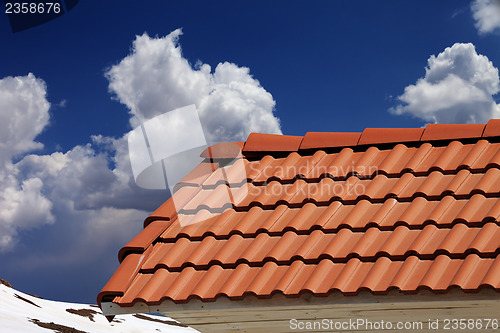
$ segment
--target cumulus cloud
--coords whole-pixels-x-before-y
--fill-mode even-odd
[[[404,93],[397,99],[402,103],[390,109],[393,114],[408,114],[432,123],[484,123],[493,118],[500,118],[500,105],[496,103],[493,96],[500,91],[500,83],[498,70],[486,56],[477,53],[473,44],[457,43],[447,48],[437,56],[433,55],[429,58],[425,77],[418,79],[416,83],[405,88]]]
[[[471,8],[473,16],[475,20],[475,26],[481,34],[490,33],[500,28],[500,0],[476,0],[471,3]]]
[[[34,141],[35,137],[40,133],[48,123],[50,103],[46,100],[46,84],[31,73],[26,76],[8,77],[0,80],[0,250],[12,248],[16,242],[16,236],[19,229],[29,229],[37,226],[54,222],[54,217],[51,212],[52,204],[42,193],[43,182],[40,178],[34,177],[19,179],[17,175],[17,170],[11,159],[23,153],[43,147],[41,143]]]
[[[54,222],[54,217],[51,213],[52,204],[47,198],[42,195],[41,190],[43,183],[39,178],[30,178],[20,183],[9,177],[10,182],[2,181],[2,189],[0,193],[0,250],[7,250],[12,248],[17,242],[16,236],[19,229],[30,229],[43,224],[49,224]]]
[[[48,155],[26,153],[44,146],[34,140],[48,124],[50,104],[46,99],[47,91],[45,82],[31,74],[25,76],[9,77],[0,80],[0,252],[11,251],[19,241],[21,231],[29,230],[57,222],[59,227],[68,221],[75,220],[77,215],[81,219],[83,229],[93,221],[100,221],[105,224],[111,208],[120,217],[122,210],[128,212],[128,216],[137,218],[138,213],[132,214],[130,210],[141,211],[141,215],[147,215],[143,210],[159,204],[161,196],[153,201],[152,194],[143,195],[130,180],[130,167],[127,163],[126,143],[124,139],[115,139],[96,136],[93,143],[77,146],[65,153],[59,152]],[[148,206],[136,198],[149,198],[150,205]],[[140,219],[133,221],[140,226]]]
[[[26,76],[7,77],[0,80],[0,162],[6,162],[13,156],[36,149],[43,148],[42,144],[34,141],[35,137],[43,130],[48,123],[50,103],[46,100],[46,86],[43,80],[38,79],[31,73]]]
[[[44,146],[34,140],[50,122],[46,83],[32,74],[20,77],[8,77],[0,80],[0,193],[0,253],[10,250],[20,241],[22,232],[53,223],[53,227],[43,229],[48,238],[46,247],[54,243],[66,251],[47,252],[42,258],[35,256],[29,261],[33,267],[44,264],[63,265],[78,257],[77,253],[85,253],[89,242],[99,241],[100,246],[92,245],[96,253],[113,244],[117,247],[127,241],[140,230],[142,220],[168,198],[168,191],[140,189],[134,182],[128,153],[127,132],[117,139],[94,134],[89,142],[78,145],[67,151],[48,154],[37,154],[34,150]],[[146,35],[136,37],[131,54],[107,71],[110,88],[118,100],[128,107],[131,117],[131,125],[173,109],[195,103],[213,141],[231,141],[244,140],[251,131],[281,133],[278,120],[273,114],[275,103],[271,95],[251,76],[248,68],[225,62],[219,64],[212,73],[209,65],[199,63],[195,68],[183,57],[177,40],[182,31],[178,30],[163,38],[151,38]],[[62,233],[66,236],[60,239],[56,236]]]
[[[162,38],[152,38],[145,34],[136,37],[130,54],[107,72],[110,90],[120,102],[127,106],[131,114],[131,124],[134,128],[144,121],[166,112],[192,104],[196,104],[208,141],[212,143],[224,141],[244,141],[251,132],[273,133],[281,134],[279,121],[273,113],[275,102],[273,98],[250,73],[249,69],[229,62],[219,63],[213,72],[210,66],[199,61],[194,67],[184,58],[178,40],[183,31],[179,29]]]

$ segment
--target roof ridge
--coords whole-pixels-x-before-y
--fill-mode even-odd
[[[362,132],[308,132],[303,136],[295,136],[274,134],[254,133],[250,133],[247,140],[244,144],[242,150],[243,154],[247,153],[276,152],[289,152],[305,150],[313,150],[325,148],[334,148],[373,145],[390,144],[406,142],[419,142],[442,141],[487,138],[500,136],[500,119],[490,119],[487,124],[429,124],[424,128],[367,128]]]

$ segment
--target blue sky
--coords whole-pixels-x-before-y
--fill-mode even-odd
[[[141,190],[133,186],[124,136],[133,126],[134,108],[139,107],[149,116],[191,103],[205,103],[202,108],[207,119],[221,119],[219,126],[231,134],[220,138],[240,141],[253,130],[303,136],[307,131],[361,131],[367,127],[421,127],[430,122],[483,123],[500,115],[500,101],[498,71],[500,64],[500,2],[495,0],[465,1],[209,1],[81,1],[73,10],[50,22],[18,33],[12,33],[6,15],[0,14],[0,156],[0,275],[18,289],[52,299],[79,302],[95,302],[96,295],[118,265],[116,257],[119,248],[141,230],[143,219],[166,199],[164,192]],[[144,101],[138,91],[152,94]],[[189,81],[196,89],[187,88],[183,80]]]

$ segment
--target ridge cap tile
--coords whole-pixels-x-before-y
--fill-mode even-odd
[[[482,137],[489,137],[500,136],[500,119],[490,119],[486,125],[482,135]]]
[[[200,157],[211,159],[216,159],[237,158],[241,158],[242,156],[241,152],[244,146],[245,142],[220,142],[222,143],[217,143],[210,146],[205,149],[200,155]]]
[[[362,133],[359,140],[358,145],[368,145],[390,143],[407,142],[420,141],[424,130],[423,128],[366,128]]]
[[[303,138],[302,136],[281,135],[277,134],[254,133],[250,133],[245,143],[243,148],[243,152],[289,152],[298,151]]]
[[[102,299],[106,296],[123,296],[127,290],[133,282],[137,275],[142,264],[145,260],[146,254],[142,254],[132,253],[124,258],[123,262],[119,265],[115,272],[111,277],[98,295],[97,301],[100,306]]]
[[[359,132],[307,132],[304,137],[300,146],[300,150],[330,148],[356,146],[362,133]]]
[[[169,198],[144,220],[144,227],[146,227],[152,222],[156,220],[159,220],[172,221],[176,220],[177,214],[176,208],[172,198]]]
[[[451,140],[458,139],[474,138],[478,138],[482,137],[486,124],[428,124],[422,134],[421,141]]]
[[[169,226],[171,222],[159,220],[155,220],[145,227],[145,228],[120,250],[118,256],[119,262],[123,261],[128,251],[129,252],[144,252]]]

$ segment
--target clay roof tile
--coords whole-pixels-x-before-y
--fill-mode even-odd
[[[482,137],[488,138],[486,137],[500,136],[500,119],[493,119],[489,120],[485,127]]]
[[[483,124],[428,124],[425,129],[421,137],[421,141],[448,140],[464,139],[471,138],[479,138],[482,136],[485,125]]]
[[[359,140],[361,133],[327,132],[308,132],[304,137],[300,146],[300,150],[313,149],[332,148],[339,147],[356,146]]]
[[[417,293],[421,288],[443,293],[454,287],[470,292],[485,287],[500,290],[500,162],[500,120],[492,120],[486,125],[430,124],[424,129],[385,129],[369,128],[361,133],[327,133],[309,132],[303,137],[252,133],[244,143],[214,145],[203,152],[204,161],[176,186],[174,195],[145,220],[145,229],[119,251],[121,265],[98,296],[98,301],[111,301],[123,307],[130,306],[139,301],[149,304],[189,302],[193,297],[209,302],[223,295],[235,300],[251,295],[266,298],[277,292],[292,298],[306,291],[318,296],[338,291],[346,295],[356,295],[363,290],[382,295],[395,288],[405,293]]]
[[[421,139],[422,134],[424,130],[423,128],[368,128],[363,131],[359,140],[358,145],[370,145],[388,143],[395,143],[417,141]]]
[[[243,152],[288,152],[297,151],[299,148],[303,137],[299,136],[280,135],[270,134],[255,133],[251,133],[248,138],[243,148]]]

